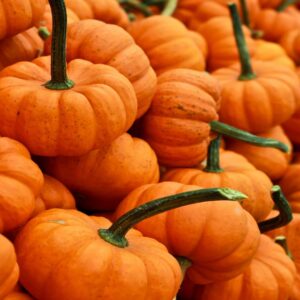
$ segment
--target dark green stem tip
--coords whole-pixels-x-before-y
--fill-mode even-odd
[[[65,90],[70,89],[75,86],[73,81],[68,79],[64,82],[55,82],[51,81],[51,80],[44,84],[45,87],[52,90]]]
[[[120,248],[124,248],[128,246],[128,242],[126,238],[123,236],[116,236],[108,229],[100,229],[99,228],[98,233],[102,238],[102,239],[111,244]]]

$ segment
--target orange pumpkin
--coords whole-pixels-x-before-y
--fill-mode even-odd
[[[256,223],[252,217],[237,203],[225,201],[217,202],[213,202],[201,203],[182,207],[171,211],[160,214],[138,223],[135,227],[145,235],[156,239],[164,244],[173,255],[183,257],[191,261],[192,265],[187,271],[187,276],[198,283],[206,284],[215,281],[225,280],[233,277],[239,274],[247,267],[256,251],[258,244],[260,235]],[[184,192],[196,190],[197,186],[190,186],[172,182],[163,182],[161,183],[141,186],[130,193],[120,204],[116,211],[115,216],[118,217],[138,206],[157,198],[178,194]]]
[[[197,7],[202,0],[181,0],[179,1],[178,1],[176,9],[173,15],[174,17],[178,19],[186,25],[188,25],[191,19],[194,15],[197,9]]]
[[[7,1],[1,0],[0,19],[0,40],[17,34],[21,32],[25,31],[33,26],[40,20],[46,5],[46,0],[13,0]]]
[[[19,268],[16,260],[16,256],[13,244],[2,235],[0,233],[0,268],[1,272],[0,279],[0,299],[4,299],[7,294],[13,289],[17,282],[19,277]]]
[[[148,217],[170,209],[191,203],[200,202],[215,199],[229,199],[233,200],[245,198],[240,192],[223,189],[216,189],[212,190],[200,190],[154,201],[125,215],[113,224],[103,217],[89,217],[77,211],[70,210],[54,209],[43,212],[27,223],[18,236],[15,243],[21,274],[20,280],[23,285],[36,298],[45,300],[56,299],[66,300],[70,299],[77,300],[84,299],[95,300],[101,298],[108,300],[143,299],[153,299],[170,300],[175,296],[179,288],[181,277],[180,267],[174,257],[169,254],[164,246],[155,240],[144,237],[137,231],[130,230],[136,223]],[[110,275],[113,280],[107,280]]]
[[[0,141],[0,163],[1,167],[0,192],[0,232],[7,232],[15,229],[24,224],[30,217],[34,211],[35,203],[35,199],[40,192],[43,184],[43,177],[42,173],[36,164],[30,159],[30,155],[27,149],[21,144],[16,141],[1,136]]]
[[[67,188],[60,182],[54,178],[45,174],[44,175],[44,184],[41,191],[40,195],[36,198],[36,204],[34,212],[32,216],[36,216],[39,213],[45,210],[53,208],[74,209],[76,208],[75,204],[75,200],[73,196]]]
[[[43,160],[43,165],[46,172],[54,176],[68,186],[71,190],[81,194],[84,197],[78,197],[78,205],[82,208],[92,211],[99,210],[111,210],[115,209],[119,202],[132,190],[143,184],[159,182],[159,167],[157,163],[156,155],[146,142],[140,139],[131,137],[129,134],[124,134],[113,142],[108,150],[98,149],[80,157],[61,157],[46,159]]]
[[[247,131],[255,133],[261,133],[266,131],[277,125],[279,125],[289,119],[298,107],[300,102],[300,91],[299,80],[294,72],[283,66],[276,65],[271,63],[256,61],[251,65],[250,58],[241,28],[240,21],[235,6],[229,5],[231,10],[232,20],[234,23],[235,35],[241,59],[241,64],[231,66],[227,68],[217,70],[213,75],[220,81],[222,88],[222,105],[220,111],[220,120]]]
[[[259,300],[267,300],[289,299],[294,285],[296,273],[296,269],[294,264],[281,247],[275,243],[272,239],[265,235],[261,235],[258,249],[250,264],[244,272],[231,280],[204,285],[196,285],[187,279],[182,286],[180,300],[225,300],[229,299],[234,300],[252,299]]]
[[[270,130],[258,136],[275,139],[280,141],[289,146],[289,153],[284,153],[278,149],[270,148],[263,148],[236,140],[230,140],[226,145],[227,149],[234,151],[246,157],[248,161],[254,165],[258,169],[262,171],[267,175],[273,180],[278,180],[284,175],[287,170],[289,163],[291,159],[292,149],[292,145],[291,143],[280,126],[276,126]]]
[[[182,23],[174,18],[167,16],[152,16],[145,19],[134,22],[127,28],[128,32],[131,34],[135,41],[145,52],[149,58],[151,64],[156,73],[160,74],[168,70],[178,68],[185,68],[202,71],[205,69],[205,60],[203,55],[192,38],[191,38],[187,29]]]
[[[259,3],[262,8],[275,8],[279,6],[282,2],[282,0],[259,0]]]
[[[96,20],[84,20],[72,24],[68,27],[67,38],[67,57],[68,61],[78,58],[86,59],[94,63],[102,63],[107,64],[115,68],[129,80],[133,86],[138,100],[138,110],[137,117],[143,115],[148,109],[156,89],[156,76],[150,64],[149,60],[141,48],[136,45],[132,37],[121,28],[114,25],[106,24]]]
[[[18,285],[2,300],[34,300],[29,294],[25,293],[19,285]]]

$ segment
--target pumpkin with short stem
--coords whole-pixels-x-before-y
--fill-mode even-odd
[[[287,170],[289,163],[291,159],[292,149],[292,145],[290,141],[280,126],[277,126],[264,133],[258,136],[275,139],[281,141],[289,147],[289,153],[283,153],[283,152],[273,148],[261,148],[254,145],[250,145],[241,141],[235,140],[231,140],[226,143],[226,148],[230,150],[234,151],[246,157],[248,161],[254,165],[258,169],[262,171],[267,175],[273,180],[278,180],[284,175]]]
[[[34,216],[43,211],[49,209],[53,208],[74,209],[76,208],[75,201],[74,197],[68,189],[60,182],[56,179],[48,175],[44,174],[44,184],[40,193],[36,200],[36,204],[35,209],[32,216]]]
[[[152,16],[145,19],[134,22],[127,29],[137,44],[144,50],[150,61],[151,65],[158,75],[168,70],[179,68],[186,68],[201,71],[205,70],[205,61],[204,56],[199,49],[194,41],[190,36],[186,27],[179,21],[172,17],[158,15],[160,16]]]
[[[4,299],[9,293],[13,289],[17,282],[19,277],[19,268],[16,260],[16,256],[14,247],[12,243],[2,235],[0,233],[0,268],[1,272],[0,279],[0,299]]]
[[[237,62],[239,58],[238,50],[234,39],[232,25],[229,17],[216,17],[211,19],[204,23],[191,22],[190,28],[198,32],[203,35],[206,40],[208,47],[208,58],[207,62],[209,71],[213,71],[220,68],[227,67]],[[254,41],[251,37],[251,31],[245,26],[243,26],[242,29],[245,35],[246,40],[249,47],[250,55],[253,56],[255,55],[255,45]]]
[[[83,195],[77,198],[77,202],[80,207],[90,211],[105,210],[111,210],[115,209],[119,202],[132,190],[143,184],[159,182],[159,168],[156,156],[154,152],[146,142],[141,139],[132,137],[128,134],[124,134],[113,142],[108,150],[100,149],[94,150],[83,156],[79,157],[60,157],[43,159],[42,164],[46,172],[57,178],[72,190]]]
[[[229,4],[232,16],[233,26],[235,31],[235,35],[241,59],[241,65],[234,65],[228,68],[220,69],[213,73],[213,76],[220,81],[222,89],[222,105],[220,111],[220,120],[227,123],[247,131],[255,133],[262,133],[283,122],[289,119],[299,106],[300,100],[300,91],[299,80],[295,72],[285,67],[265,62],[253,61],[251,65],[249,54],[246,46],[237,11],[235,6]]]
[[[16,250],[21,272],[20,282],[36,298],[45,300],[56,299],[66,300],[99,299],[114,300],[137,299],[141,300],[152,299],[170,300],[175,296],[179,288],[181,279],[181,273],[179,265],[163,245],[155,240],[144,237],[137,231],[130,230],[132,226],[144,219],[171,209],[186,205],[205,201],[220,200],[234,200],[243,199],[244,195],[236,191],[225,189],[214,189],[198,190],[157,200],[140,207],[124,215],[113,224],[103,217],[91,218],[81,212],[70,210],[54,209],[43,212],[28,222],[15,241]],[[113,280],[107,280],[110,275]]]
[[[137,102],[133,88],[129,81],[115,69],[106,65],[95,64],[84,60],[72,60],[66,69],[65,53],[66,13],[63,0],[55,1],[50,2],[53,10],[54,22],[51,64],[51,78],[49,82],[50,72],[50,57],[42,57],[30,62],[21,62],[3,69],[0,73],[0,110],[2,111],[0,129],[0,134],[14,138],[24,143],[32,154],[48,156],[64,155],[69,156],[82,155],[94,149],[108,146],[116,138],[128,130],[136,118],[137,108]],[[69,74],[71,79],[67,77],[67,70]]]
[[[257,248],[259,239],[259,232],[256,223],[249,213],[247,212],[237,203],[224,201],[220,202],[209,202],[187,206],[158,215],[143,221],[134,227],[139,230],[145,235],[156,239],[164,244],[173,255],[183,257],[191,261],[192,265],[187,271],[187,276],[191,278],[196,282],[206,284],[210,282],[224,280],[235,276],[244,270],[251,260]],[[185,185],[174,182],[163,182],[161,183],[141,186],[130,193],[120,204],[115,213],[115,217],[118,217],[130,210],[151,200],[197,189],[196,186]]]
[[[95,20],[83,20],[72,24],[68,27],[67,38],[67,57],[68,61],[78,58],[85,59],[97,64],[102,63],[107,64],[115,68],[129,80],[133,86],[135,91],[138,103],[138,110],[137,117],[143,115],[148,109],[156,89],[156,85],[157,81],[155,73],[150,64],[149,60],[141,48],[137,46],[131,36],[121,28],[114,25],[108,24]]]
[[[34,210],[36,197],[39,195],[43,184],[43,174],[35,163],[31,160],[29,152],[23,145],[16,141],[4,137],[0,137],[0,164],[1,168],[0,172],[1,176],[0,181],[0,233],[13,230],[24,224],[31,216]]]

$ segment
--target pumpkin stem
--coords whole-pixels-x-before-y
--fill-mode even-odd
[[[48,39],[51,35],[51,34],[48,29],[47,27],[41,27],[38,29],[38,33],[42,40],[44,40],[44,41]]]
[[[48,0],[51,7],[53,28],[52,33],[51,63],[51,80],[45,83],[45,87],[49,89],[56,90],[63,90],[72,88],[74,86],[74,82],[68,79],[66,69],[66,43],[67,21],[66,7],[64,1],[65,0]]]
[[[267,138],[263,138],[252,134],[246,131],[237,128],[218,121],[211,121],[210,124],[211,130],[215,132],[229,137],[249,143],[257,146],[264,147],[269,147],[278,149],[284,152],[288,152],[289,150],[288,146],[285,144],[281,142],[274,139]]]
[[[176,9],[177,8],[178,0],[168,0],[166,3],[166,4],[162,12],[161,11],[161,15],[168,16],[172,16]]]
[[[253,71],[251,63],[249,51],[246,42],[242,28],[242,26],[238,12],[236,4],[232,3],[229,3],[228,5],[230,12],[233,27],[235,39],[239,54],[240,58],[241,68],[241,73],[239,77],[239,80],[250,80],[257,77]]]
[[[298,0],[283,0],[280,4],[276,9],[276,11],[281,12],[285,10],[288,6],[296,4],[296,3],[300,1]]]
[[[119,0],[119,4],[124,6],[126,11],[137,10],[141,12],[145,17],[148,17],[153,15],[152,11],[143,3],[142,3],[137,0]]]
[[[286,237],[284,236],[277,236],[275,239],[275,243],[276,243],[282,247],[287,255],[288,257],[289,255],[290,259],[294,260],[294,258],[288,246]]]
[[[176,257],[177,260],[181,268],[182,274],[182,280],[183,282],[186,273],[188,269],[192,264],[192,262],[188,259],[184,257]]]
[[[280,186],[276,185],[274,186],[273,186],[271,191],[272,193],[272,198],[276,206],[279,211],[279,215],[273,218],[263,221],[259,223],[258,224],[261,233],[262,233],[287,225],[293,218],[291,208],[289,204],[281,190]]]
[[[112,224],[110,228],[106,229],[99,229],[98,233],[104,240],[116,246],[123,248],[128,246],[128,242],[124,235],[135,225],[143,220],[166,211],[183,206],[208,201],[230,200],[233,201],[245,199],[248,197],[239,191],[238,191],[227,188],[211,188],[209,189],[201,189],[165,197],[149,202],[131,210],[122,216]]]
[[[143,3],[144,4],[148,6],[156,6],[165,5],[166,1],[167,0],[144,0]]]
[[[219,133],[216,138],[211,141],[208,150],[207,161],[206,166],[204,170],[205,171],[207,172],[218,173],[222,172],[224,170],[220,167],[219,156],[219,151],[220,147],[221,139],[222,136]]]

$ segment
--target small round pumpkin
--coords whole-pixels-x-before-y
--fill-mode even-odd
[[[151,65],[158,75],[168,70],[178,68],[186,68],[201,71],[205,70],[205,61],[204,56],[192,38],[191,38],[187,29],[181,22],[171,17],[158,15],[160,16],[153,16],[132,23],[127,29],[137,44],[144,50],[150,61]]]
[[[226,148],[230,150],[234,151],[242,155],[259,170],[260,170],[270,177],[270,179],[274,180],[278,180],[284,175],[287,170],[289,163],[291,159],[292,149],[292,145],[290,141],[280,126],[277,126],[264,133],[258,136],[275,139],[281,141],[289,147],[289,152],[285,153],[277,149],[271,148],[263,148],[236,140],[231,140],[226,143]]]
[[[42,163],[46,172],[57,178],[72,190],[83,195],[77,199],[79,207],[83,208],[90,211],[105,210],[114,210],[120,201],[131,191],[141,185],[149,183],[156,183],[159,179],[159,168],[156,156],[154,152],[144,140],[132,137],[128,134],[124,134],[113,142],[108,150],[99,149],[92,151],[85,155],[80,157],[60,157],[44,159]]]
[[[206,285],[196,285],[187,279],[183,284],[181,290],[181,294],[178,299],[181,300],[225,300],[229,299],[234,300],[241,300],[245,299],[250,300],[267,300],[289,299],[294,285],[296,273],[296,269],[294,264],[281,247],[275,243],[272,239],[265,235],[261,235],[258,249],[250,264],[243,273],[232,279],[227,281],[214,283]]]
[[[16,256],[14,247],[12,243],[2,235],[0,233],[0,268],[1,272],[0,279],[0,299],[6,299],[5,296],[9,294],[16,284],[18,280],[19,276],[19,268],[16,260]]]

